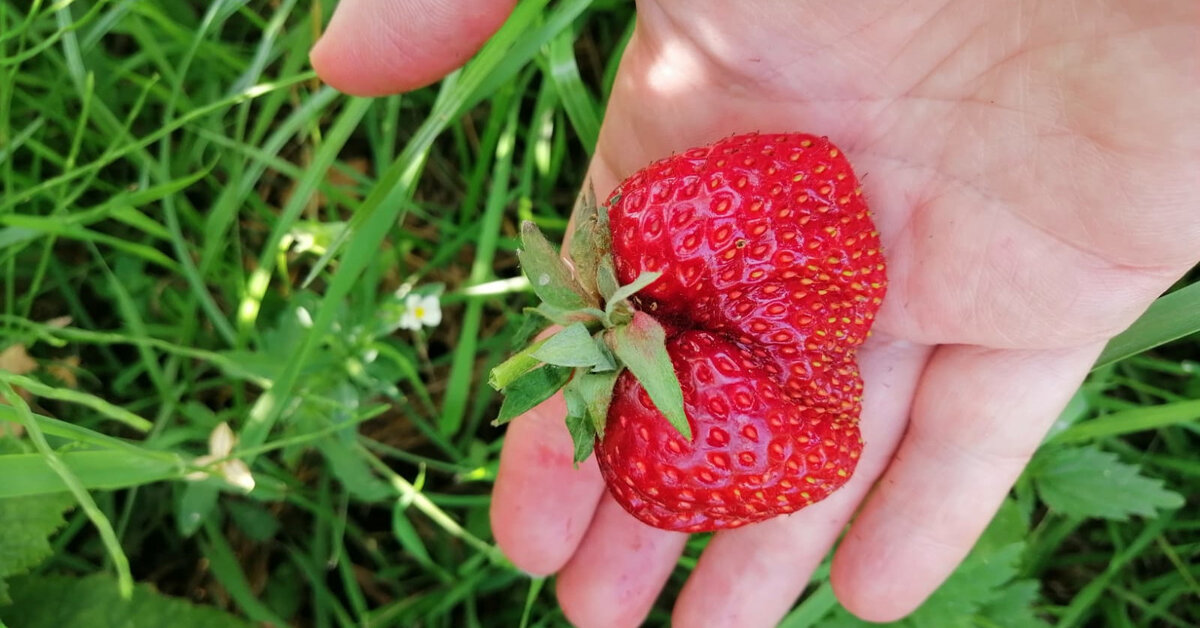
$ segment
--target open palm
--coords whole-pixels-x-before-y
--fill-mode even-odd
[[[737,132],[800,131],[828,135],[855,163],[882,235],[891,285],[872,337],[859,353],[866,394],[861,428],[867,447],[853,480],[833,497],[796,514],[714,536],[676,604],[675,625],[770,626],[782,617],[851,517],[858,513],[835,558],[833,580],[843,604],[866,619],[895,619],[916,607],[962,559],[1109,337],[1119,332],[1197,259],[1200,236],[1200,78],[1194,48],[1200,25],[1190,0],[1149,3],[979,3],[966,0],[892,3],[794,2],[736,3],[705,0],[639,2],[639,26],[624,55],[590,172],[597,190],[606,190],[654,159]],[[594,462],[573,470],[562,401],[553,399],[510,426],[491,513],[497,540],[516,565],[534,573],[559,573],[557,592],[566,614],[580,626],[636,625],[644,617],[680,555],[686,537],[639,524],[606,495]],[[370,2],[345,3],[313,61],[325,77],[349,91],[374,92],[413,86],[456,63],[450,52],[433,64],[394,64],[382,73],[338,63],[351,48],[400,46],[342,34]],[[398,25],[384,35],[413,48],[439,28],[479,41],[502,16],[503,8],[481,1],[470,24]],[[412,7],[441,5],[433,0],[412,1]]]

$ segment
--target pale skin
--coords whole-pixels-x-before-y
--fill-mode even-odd
[[[674,606],[673,626],[775,626],[802,592],[812,572],[844,530],[833,564],[833,588],[846,608],[868,620],[894,620],[915,609],[962,560],[1108,339],[1120,331],[1200,258],[1200,9],[1193,0],[1037,2],[911,1],[902,2],[661,0],[638,2],[638,29],[623,58],[589,175],[602,192],[652,160],[741,131],[801,131],[829,136],[848,155],[862,179],[884,244],[891,284],[872,337],[858,354],[866,387],[862,427],[867,449],[851,482],[834,496],[797,514],[715,535]],[[510,425],[494,493],[492,522],[498,544],[518,567],[535,574],[558,573],[557,591],[564,613],[578,626],[636,626],[643,620],[681,553],[686,536],[645,527],[623,511],[605,492],[594,461],[573,468],[561,401],[555,398]],[[371,95],[411,89],[435,80],[464,61],[505,18],[512,1],[344,0],[311,59],[323,78],[346,92]]]

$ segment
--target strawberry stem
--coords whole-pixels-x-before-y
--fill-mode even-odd
[[[545,344],[547,339],[542,339],[531,344],[492,369],[489,378],[489,384],[493,389],[500,391],[508,387],[512,382],[540,365],[542,361],[532,356]]]

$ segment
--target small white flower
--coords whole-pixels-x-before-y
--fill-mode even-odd
[[[236,444],[236,436],[227,423],[221,422],[211,433],[209,439],[209,453],[195,459],[193,464],[198,467],[212,467],[211,471],[199,471],[188,474],[185,479],[192,480],[201,480],[213,475],[218,476],[247,493],[251,492],[255,486],[255,481],[246,463],[239,459],[227,459]]]
[[[431,327],[438,325],[441,321],[442,314],[437,296],[431,295],[425,296],[410,294],[405,298],[405,309],[398,324],[402,329],[419,330],[423,325]]]

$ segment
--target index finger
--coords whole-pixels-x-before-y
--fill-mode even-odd
[[[324,34],[310,52],[310,60],[321,79],[343,92],[361,96],[377,96],[408,91],[430,84],[465,63],[500,26],[511,11],[516,0],[341,0]]]

